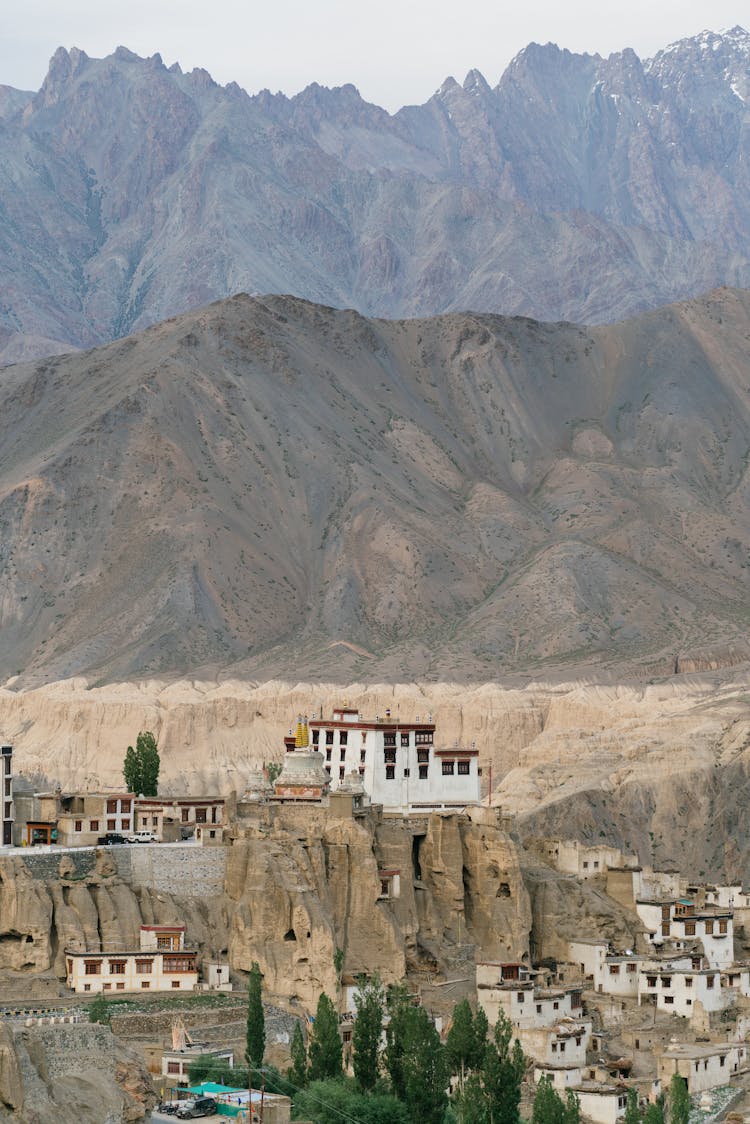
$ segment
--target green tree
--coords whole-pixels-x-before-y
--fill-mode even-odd
[[[624,1124],[640,1124],[641,1116],[639,1108],[637,1091],[633,1086],[627,1092],[626,1110],[624,1120]]]
[[[123,774],[128,791],[140,795],[151,797],[156,796],[158,791],[158,780],[160,768],[160,759],[156,740],[150,731],[142,731],[138,734],[135,750],[131,745],[127,748],[123,768]]]
[[[248,1065],[258,1067],[262,1065],[265,1048],[265,1023],[262,999],[262,988],[263,974],[257,962],[253,961],[249,975],[248,990],[248,1009],[246,1029],[246,1043],[245,1058]]]
[[[655,1102],[648,1105],[644,1113],[643,1120],[643,1124],[664,1124],[663,1094]]]
[[[413,1120],[423,1124],[442,1124],[447,1102],[447,1088],[449,1077],[449,1068],[445,1052],[436,1029],[426,1010],[421,1007],[410,1007],[406,1018],[406,1034],[401,1064],[405,1094],[404,1099]]]
[[[393,1092],[400,1100],[405,1101],[406,1092],[403,1069],[403,1059],[406,1048],[407,1031],[411,1006],[406,988],[402,985],[392,985],[387,992],[387,1006],[389,1021],[386,1031],[386,1047],[384,1055],[384,1061]]]
[[[480,1069],[483,1063],[489,1030],[488,1020],[484,1009],[479,1005],[474,1016],[474,1029],[475,1047],[471,1065],[473,1069]]]
[[[339,1032],[339,1021],[333,1003],[326,993],[322,993],[318,1001],[315,1018],[309,1040],[309,1077],[311,1082],[340,1077],[342,1073],[342,1044]]]
[[[669,1124],[688,1124],[691,1103],[685,1079],[675,1073],[671,1080],[669,1088]]]
[[[111,1013],[107,1002],[103,994],[99,993],[89,1006],[88,1011],[89,1021],[93,1023],[109,1024],[111,1020]]]
[[[307,1052],[300,1023],[296,1021],[292,1037],[290,1050],[292,1065],[289,1071],[289,1077],[292,1082],[299,1087],[304,1087],[307,1082]]]
[[[537,1086],[532,1113],[532,1124],[564,1124],[565,1118],[565,1105],[549,1080],[546,1076],[542,1076]]]
[[[303,1117],[317,1124],[342,1124],[343,1120],[355,1121],[359,1124],[411,1124],[407,1109],[397,1098],[387,1094],[362,1094],[354,1087],[353,1082],[339,1079],[330,1079],[313,1082],[294,1097],[295,1118]]]
[[[352,1032],[353,1062],[354,1075],[360,1089],[364,1092],[373,1090],[379,1078],[381,1041],[383,1022],[385,995],[379,976],[375,974],[369,982],[365,977],[358,978],[354,1001],[357,1013]]]
[[[459,1088],[463,1092],[467,1072],[471,1070],[477,1057],[477,1044],[474,1015],[468,1000],[464,999],[454,1006],[451,1025],[447,1035],[445,1044],[447,1060],[452,1073],[457,1074],[459,1079]]]
[[[123,771],[124,778],[128,791],[139,795],[142,794],[143,784],[141,763],[135,752],[133,746],[128,746],[124,760]]]
[[[564,1124],[580,1124],[581,1117],[580,1100],[572,1089],[567,1089],[566,1092],[564,1108]],[[636,1093],[636,1111],[637,1109],[637,1095]]]

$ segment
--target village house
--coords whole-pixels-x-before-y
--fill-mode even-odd
[[[577,840],[543,839],[536,845],[539,852],[550,864],[562,873],[572,874],[581,880],[585,880],[605,874],[610,867],[638,867],[638,857],[634,855],[626,855],[618,848],[603,844],[586,845]]]
[[[691,1095],[720,1086],[728,1085],[732,1076],[745,1069],[747,1062],[747,1046],[743,1043],[698,1043],[694,1044],[674,1042],[657,1054],[657,1074],[662,1088],[667,1089],[675,1073],[685,1080]]]
[[[734,935],[732,910],[711,906],[699,907],[689,898],[645,899],[636,900],[636,910],[647,931],[653,944],[657,946],[667,939],[701,942],[708,965],[714,968],[725,968],[732,964],[734,959]]]
[[[224,820],[224,799],[217,797],[192,797],[176,798],[163,796],[155,797],[135,797],[135,831],[152,831],[159,841],[176,842],[194,835],[198,826],[209,828],[205,841],[221,841],[220,828]],[[211,838],[210,829],[216,833]]]
[[[457,810],[480,802],[480,773],[477,748],[454,745],[451,749],[435,744],[435,726],[430,715],[425,721],[418,716],[413,722],[402,722],[389,711],[368,720],[354,708],[345,705],[334,709],[332,718],[299,719],[295,735],[291,730],[285,740],[286,753],[291,754],[307,747],[322,754],[323,768],[331,794],[335,794],[353,769],[359,774],[364,791],[371,802],[382,805],[385,812],[402,813],[448,809]]]
[[[625,1116],[627,1101],[627,1087],[623,1085],[611,1085],[592,1082],[583,1082],[573,1089],[579,1102],[582,1116],[598,1124],[614,1124]]]
[[[96,846],[100,837],[110,833],[130,835],[134,830],[133,804],[135,799],[133,794],[105,793],[84,793],[75,795],[59,795],[57,805],[57,831],[56,842],[62,846]]]
[[[141,925],[139,947],[135,950],[122,950],[80,951],[66,948],[67,985],[75,992],[80,993],[194,990],[198,981],[197,951],[184,947],[185,925]]]
[[[189,1043],[180,1048],[164,1048],[161,1060],[161,1076],[168,1079],[168,1083],[176,1085],[186,1085],[190,1084],[189,1070],[190,1066],[199,1060],[208,1059],[226,1063],[232,1069],[234,1065],[234,1051],[230,1048],[222,1048],[215,1045],[203,1043]]]
[[[638,1004],[651,1003],[660,1010],[688,1018],[692,1015],[694,1006],[700,1003],[705,1011],[712,1012],[723,1010],[733,1002],[736,992],[721,985],[721,974],[714,968],[696,968],[691,965],[690,958],[671,964],[660,965],[653,963],[644,966],[639,975]],[[700,965],[701,961],[697,959],[692,962]]]

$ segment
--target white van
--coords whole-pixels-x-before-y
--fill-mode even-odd
[[[126,837],[129,843],[153,843],[158,842],[156,834],[151,830],[140,830],[131,834]]]

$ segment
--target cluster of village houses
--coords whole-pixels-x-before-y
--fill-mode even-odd
[[[601,1124],[613,1124],[624,1115],[628,1088],[634,1084],[641,1097],[655,1099],[677,1073],[693,1094],[732,1084],[748,1067],[746,1037],[750,1031],[750,964],[735,959],[735,940],[750,932],[750,894],[738,886],[688,885],[678,872],[647,870],[615,848],[556,839],[535,841],[539,857],[569,878],[590,882],[642,922],[638,948],[613,948],[595,933],[582,933],[569,943],[565,961],[535,969],[529,962],[476,964],[477,999],[492,1026],[504,1012],[533,1067],[536,1081],[546,1074],[558,1089],[574,1089],[586,1117]],[[372,804],[391,814],[460,811],[481,801],[481,774],[476,747],[436,748],[433,718],[402,723],[388,711],[370,720],[344,704],[328,718],[300,719],[286,738],[282,770],[273,783],[260,771],[242,798],[229,809],[222,798],[144,798],[118,793],[13,793],[12,746],[0,747],[5,773],[3,842],[24,845],[92,846],[109,833],[150,832],[159,842],[191,839],[201,845],[224,842],[230,819],[245,805],[261,803],[326,805],[332,815],[359,814]],[[197,951],[185,945],[184,926],[142,926],[137,950],[66,951],[68,986],[78,993],[231,989],[226,964],[204,964],[200,981]],[[201,1047],[186,1044],[163,1056],[164,1076],[177,1083],[187,1081],[187,1063]],[[355,982],[343,989],[342,1036],[351,1035]],[[400,871],[381,871],[381,899],[398,896]]]

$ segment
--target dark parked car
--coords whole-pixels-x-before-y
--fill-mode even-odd
[[[124,835],[114,832],[110,832],[98,839],[98,845],[117,845],[126,844],[129,842]]]
[[[190,1119],[210,1116],[215,1114],[217,1110],[217,1101],[209,1097],[200,1097],[193,1101],[185,1104],[180,1107],[177,1112],[178,1119]]]

